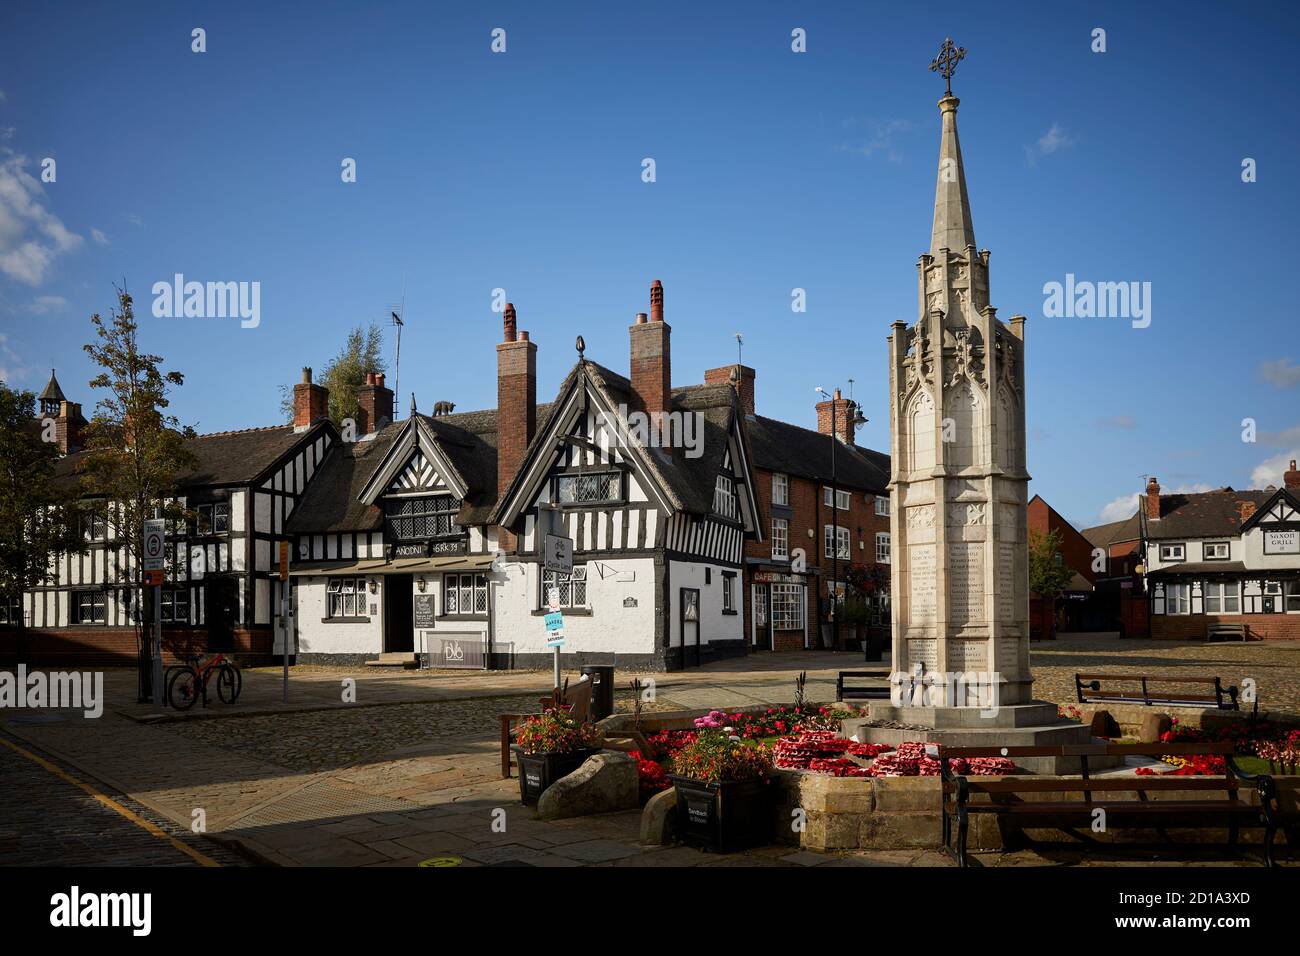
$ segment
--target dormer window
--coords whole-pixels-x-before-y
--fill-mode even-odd
[[[1203,544],[1203,552],[1204,560],[1208,561],[1215,560],[1228,560],[1230,555],[1230,546],[1228,542],[1207,542]]]
[[[1164,544],[1159,547],[1159,557],[1162,562],[1179,561],[1185,561],[1185,544]]]

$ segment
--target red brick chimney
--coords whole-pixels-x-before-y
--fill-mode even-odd
[[[833,428],[837,436],[849,444],[854,444],[856,426],[852,423],[857,411],[855,402],[841,398],[841,389],[835,389],[833,399],[817,403],[818,432],[827,435],[832,434]]]
[[[1284,486],[1294,491],[1300,491],[1300,470],[1297,470],[1297,459],[1292,459],[1289,463],[1289,468],[1283,475]]]
[[[705,383],[710,385],[729,384],[737,389],[743,411],[746,415],[755,416],[755,386],[756,370],[750,367],[737,364],[706,370],[705,375]]]
[[[1145,509],[1148,520],[1159,520],[1161,516],[1160,499],[1160,486],[1156,477],[1152,475],[1149,479],[1146,489]]]
[[[376,433],[393,420],[394,404],[394,393],[384,385],[385,373],[368,372],[365,385],[358,391],[357,435],[364,435]]]
[[[312,383],[312,369],[306,366],[302,370],[302,381],[294,386],[294,432],[305,431],[317,422],[328,417],[329,413],[328,407],[329,389]]]
[[[59,402],[59,411],[55,421],[55,433],[58,446],[63,455],[72,454],[82,449],[81,430],[86,421],[82,417],[80,404],[64,400]]]
[[[663,286],[657,278],[652,284],[650,292],[651,305],[648,320],[645,314],[638,314],[636,323],[629,328],[630,350],[630,381],[636,410],[651,414],[671,412],[671,358],[670,339],[671,327],[664,321]]]
[[[497,473],[498,495],[503,495],[521,464],[528,446],[536,432],[536,360],[537,346],[531,342],[527,331],[518,331],[514,304],[506,303],[503,322],[503,341],[496,346],[498,359],[497,448]],[[502,528],[500,546],[502,550],[511,551],[515,546],[514,535]]]

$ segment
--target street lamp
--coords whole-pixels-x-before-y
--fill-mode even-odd
[[[836,598],[834,588],[838,575],[838,522],[837,511],[838,494],[836,460],[836,447],[838,443],[837,422],[837,408],[838,402],[821,387],[817,386],[815,391],[831,402],[831,487],[832,493],[830,507],[832,522],[832,576],[828,585],[828,598],[830,602],[830,612],[832,632],[832,651],[838,647],[838,618],[835,612]],[[851,400],[849,404],[853,410],[853,417],[848,423],[856,428],[868,422]],[[851,562],[851,549],[848,560]]]

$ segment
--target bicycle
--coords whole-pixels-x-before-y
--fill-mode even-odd
[[[234,704],[242,689],[242,676],[237,666],[219,652],[205,663],[197,656],[186,658],[187,664],[170,668],[166,682],[166,701],[176,710],[188,710],[199,698],[207,707],[207,686],[215,672],[218,696],[223,703]]]

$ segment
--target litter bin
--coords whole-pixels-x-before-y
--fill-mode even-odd
[[[611,715],[614,710],[614,676],[615,668],[611,665],[589,665],[581,667],[581,673],[588,676],[593,683],[592,692],[592,720],[599,720]]]

